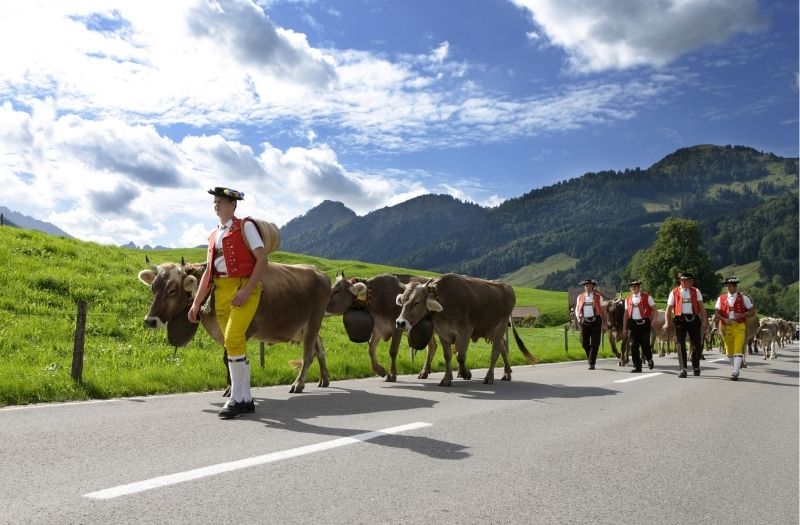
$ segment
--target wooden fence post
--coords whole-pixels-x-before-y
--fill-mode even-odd
[[[568,337],[569,323],[567,323],[564,327],[564,345],[565,351],[568,355]]]
[[[265,344],[262,340],[260,343],[260,367],[263,369],[265,366]]]
[[[81,299],[78,303],[78,308],[76,320],[76,326],[72,364],[71,375],[73,380],[77,382],[82,382],[82,374],[84,357],[85,330],[87,310],[87,302]]]

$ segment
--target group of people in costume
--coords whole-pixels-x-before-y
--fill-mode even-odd
[[[688,357],[690,357],[694,377],[701,374],[700,364],[703,346],[703,334],[709,330],[709,320],[700,290],[695,287],[693,275],[687,272],[678,274],[679,285],[668,294],[664,323],[665,332],[674,324],[679,368],[678,378],[686,378],[688,374]],[[716,301],[713,321],[718,322],[726,353],[732,365],[731,380],[738,380],[741,370],[746,343],[746,319],[757,315],[751,298],[737,290],[739,279],[732,276],[723,282],[727,289]],[[624,301],[623,333],[627,335],[633,367],[631,373],[641,373],[644,357],[650,370],[654,367],[650,337],[652,326],[658,314],[652,296],[641,290],[642,282],[637,279],[629,282],[631,293]],[[583,280],[584,292],[577,296],[575,314],[580,330],[582,347],[586,353],[590,370],[594,371],[602,333],[608,329],[607,316],[601,294],[595,290],[597,283],[594,279]],[[688,356],[686,341],[688,335],[692,352]]]

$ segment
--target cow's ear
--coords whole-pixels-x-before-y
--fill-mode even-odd
[[[352,293],[357,296],[360,295],[364,294],[367,292],[367,288],[366,284],[361,282],[358,282],[353,285],[352,289]]]
[[[150,286],[156,277],[156,273],[153,271],[148,269],[147,270],[143,270],[138,274],[138,278],[144,285]]]
[[[443,311],[443,308],[441,304],[437,301],[433,299],[429,298],[428,298],[426,302],[427,310],[435,312],[439,312]]]
[[[183,281],[183,285],[184,291],[192,293],[191,294],[193,298],[196,295],[198,287],[197,278],[193,276],[189,275]]]
[[[396,303],[398,306],[402,306],[403,304],[402,300],[403,296],[403,294],[398,294],[396,297]]]

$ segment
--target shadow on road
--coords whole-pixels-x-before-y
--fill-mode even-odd
[[[365,391],[331,387],[293,396],[287,399],[276,399],[254,398],[256,405],[256,413],[242,416],[239,421],[259,423],[268,428],[300,433],[308,433],[323,436],[348,437],[376,430],[372,428],[344,428],[316,425],[304,421],[316,417],[393,412],[433,407],[437,401],[410,396],[381,395]],[[434,458],[453,460],[463,459],[469,456],[465,446],[422,436],[396,434],[378,437],[365,442],[372,445],[377,445],[408,450]],[[205,412],[216,413],[213,409]],[[225,403],[217,403],[220,407]]]
[[[426,382],[410,384],[396,383],[387,387],[392,389],[427,390],[433,390],[447,394],[452,394],[471,399],[496,400],[519,400],[568,399],[614,395],[619,392],[609,388],[567,386],[559,384],[547,384],[516,381],[507,382],[496,379],[494,384],[484,385],[481,379],[475,379],[471,380],[454,380],[451,387],[440,387],[437,380],[421,380]]]

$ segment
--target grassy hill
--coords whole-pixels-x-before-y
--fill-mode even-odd
[[[565,253],[559,253],[546,258],[541,262],[527,265],[514,272],[501,276],[501,279],[513,285],[532,287],[537,287],[543,284],[548,275],[558,271],[573,269],[577,263],[579,259],[571,257]]]
[[[176,351],[167,342],[165,332],[146,329],[142,323],[151,302],[151,291],[137,280],[137,273],[145,267],[143,250],[99,245],[23,229],[0,227],[0,254],[5,280],[0,299],[0,312],[4,320],[0,328],[0,405],[222,389],[225,383],[220,347],[201,330],[189,345]],[[339,316],[325,319],[322,330],[332,380],[372,376],[366,346],[353,344],[347,339]],[[267,347],[265,368],[258,366],[259,343],[251,341],[247,349],[253,363],[253,385],[291,384],[296,374],[288,362],[301,356],[298,346],[278,345]],[[279,252],[269,256],[274,262],[313,264],[332,278],[341,270],[348,276],[370,277],[385,272],[435,275],[431,273],[354,261],[333,260]],[[520,330],[528,347],[543,363],[584,358],[574,331],[569,334],[571,353],[564,352],[561,327]],[[553,324],[566,321],[566,293],[516,287],[518,305],[535,305]],[[72,382],[70,374],[76,318],[76,304],[80,299],[88,302],[83,384]],[[182,256],[189,262],[200,261],[206,256],[203,248],[148,252],[152,262],[179,261]],[[418,373],[425,356],[418,354],[413,361],[405,341],[401,346],[398,368],[401,374]],[[468,362],[472,368],[485,368],[489,361],[489,347],[483,341],[471,345]],[[513,343],[509,354],[515,366],[527,363]],[[378,352],[381,363],[388,367],[388,343],[381,343]],[[308,380],[310,390],[318,377],[317,364],[313,364]],[[440,350],[434,362],[434,371],[444,370]]]
[[[739,289],[745,291],[749,288],[755,286],[757,281],[759,280],[759,270],[761,265],[759,261],[756,261],[740,265],[733,264],[722,268],[717,271],[724,277],[733,276],[737,276],[740,280]]]

